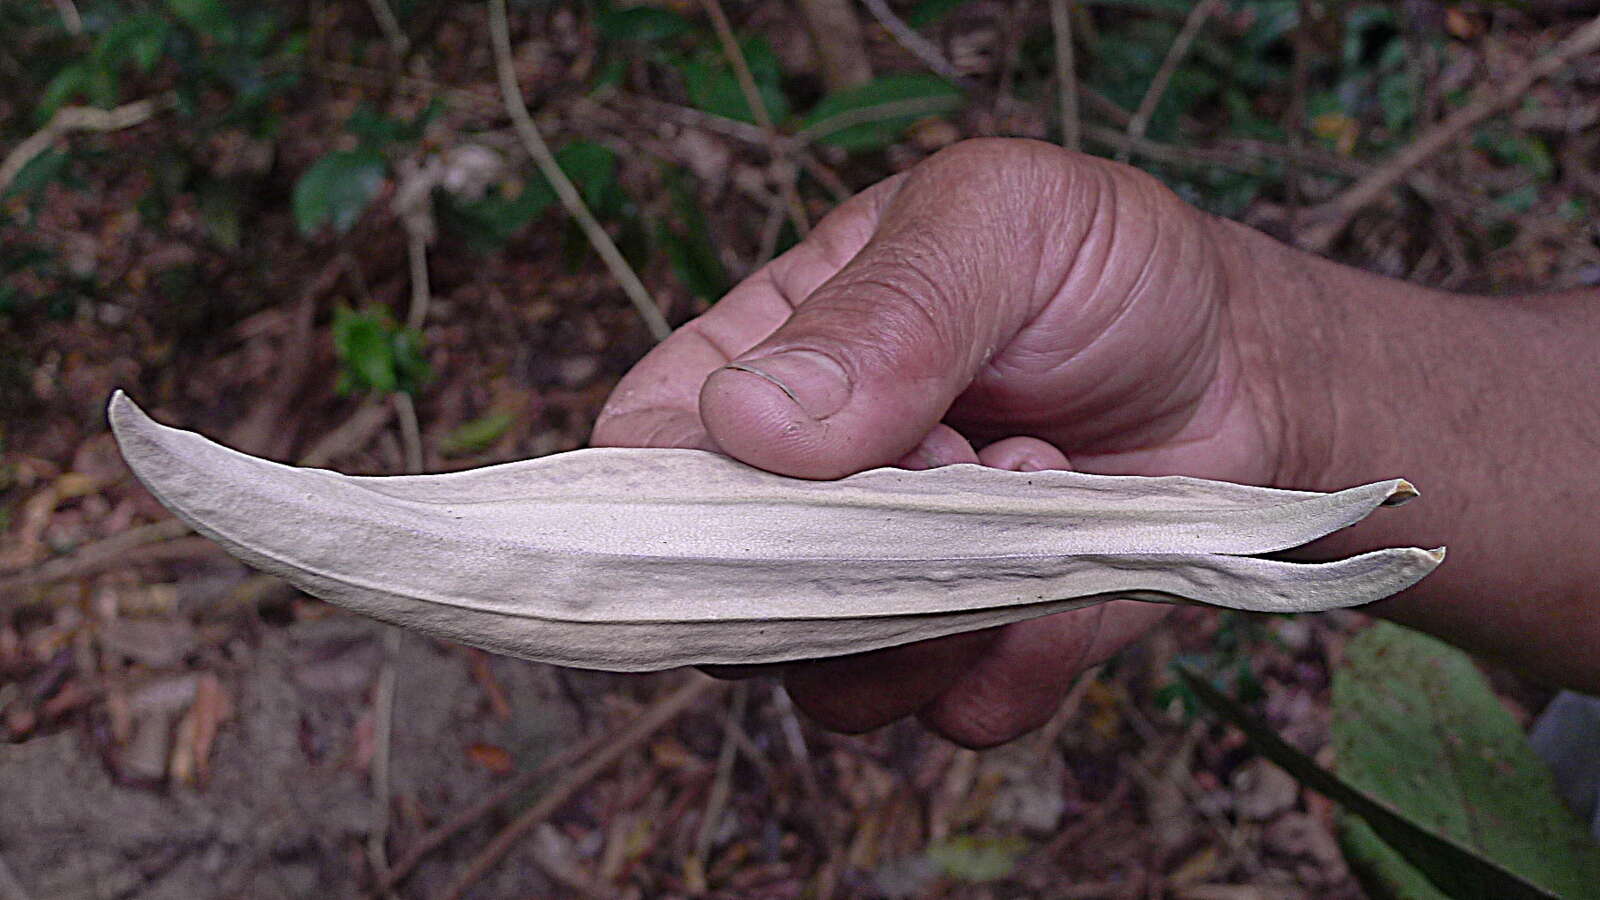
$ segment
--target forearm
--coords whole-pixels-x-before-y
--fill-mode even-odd
[[[1273,291],[1275,314],[1261,324],[1273,346],[1272,362],[1286,440],[1279,480],[1286,486],[1328,490],[1395,476],[1413,479],[1423,499],[1313,545],[1309,552],[1331,555],[1394,545],[1449,546],[1447,561],[1420,585],[1371,609],[1563,685],[1600,693],[1600,292],[1508,298],[1451,295],[1360,272],[1280,248],[1275,255],[1257,245],[1255,259],[1274,259],[1252,277],[1254,291]]]

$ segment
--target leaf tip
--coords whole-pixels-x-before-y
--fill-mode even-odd
[[[1393,483],[1389,494],[1383,501],[1384,506],[1398,506],[1420,496],[1418,489],[1411,483],[1404,479],[1396,479]]]

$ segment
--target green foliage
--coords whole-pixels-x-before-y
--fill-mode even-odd
[[[1160,708],[1169,709],[1178,703],[1186,719],[1194,718],[1202,708],[1200,701],[1181,676],[1182,671],[1198,671],[1206,674],[1217,689],[1237,696],[1244,702],[1252,702],[1265,696],[1265,691],[1255,674],[1252,661],[1257,648],[1278,638],[1266,627],[1267,617],[1226,610],[1218,612],[1220,624],[1206,652],[1179,654],[1169,666],[1170,681],[1156,691],[1153,699]]]
[[[709,224],[679,175],[675,172],[668,182],[673,201],[676,223],[660,223],[657,232],[657,242],[667,254],[675,275],[693,295],[709,302],[719,298],[731,287],[731,281],[711,241]]]
[[[548,183],[541,179],[525,186],[520,193],[508,197],[499,186],[492,188],[489,194],[475,201],[463,201],[446,192],[440,191],[435,193],[435,210],[444,229],[464,240],[471,249],[482,254],[499,250],[554,203],[556,198]]]
[[[670,10],[648,6],[635,6],[622,9],[609,8],[601,10],[596,17],[596,23],[602,38],[612,41],[627,41],[643,43],[657,43],[695,33],[696,28],[689,20]]]
[[[436,193],[437,208],[442,225],[478,252],[492,252],[499,249],[556,204],[556,194],[546,179],[536,171],[519,193],[510,196],[498,187],[479,200],[464,201],[442,192]],[[601,143],[579,140],[554,151],[557,161],[596,216],[603,219],[623,216],[630,204],[617,178],[618,161],[615,153]],[[572,252],[580,254],[586,244],[580,232],[569,238]]]
[[[516,422],[516,417],[509,412],[493,412],[464,423],[445,436],[440,443],[439,451],[446,456],[455,456],[481,452],[500,440]]]
[[[243,214],[246,203],[242,187],[232,180],[209,179],[199,185],[196,191],[202,220],[208,237],[219,246],[229,250],[238,250],[242,243],[244,227]]]
[[[345,130],[358,137],[362,148],[383,151],[397,145],[402,146],[413,144],[422,139],[428,126],[446,109],[444,102],[436,98],[415,116],[409,119],[394,119],[379,114],[368,105],[364,104],[358,107],[345,124]]]
[[[1348,812],[1358,816],[1435,884],[1452,897],[1503,900],[1550,900],[1557,896],[1504,867],[1495,859],[1413,820],[1403,811],[1324,768],[1284,740],[1240,704],[1191,671],[1180,669],[1179,674],[1205,707],[1242,731],[1256,751],[1282,768],[1306,786],[1343,805]]]
[[[337,389],[342,393],[371,391],[384,394],[400,391],[415,393],[432,375],[422,352],[422,337],[417,331],[399,328],[385,311],[373,309],[358,312],[342,306],[336,310],[333,329],[334,350],[342,368]]]
[[[15,197],[27,197],[35,211],[42,198],[44,189],[50,183],[66,180],[70,154],[53,148],[44,151],[26,163],[0,195],[0,201]]]
[[[1562,898],[1600,897],[1600,852],[1576,818],[1559,802],[1548,770],[1532,750],[1519,727],[1466,656],[1432,638],[1396,625],[1381,623],[1352,640],[1334,679],[1332,737],[1341,776],[1355,787],[1389,805],[1425,829],[1449,838]],[[1395,851],[1356,831],[1345,843],[1354,853],[1369,853],[1360,866],[1378,874],[1395,871]],[[1400,891],[1407,879],[1397,877],[1394,887]]]
[[[303,173],[296,183],[292,200],[296,223],[302,235],[311,236],[329,226],[337,235],[348,232],[381,190],[389,169],[385,151],[412,144],[421,139],[427,127],[443,109],[442,103],[435,101],[411,119],[398,120],[382,116],[366,105],[359,107],[346,122],[345,130],[359,138],[357,149],[332,151],[325,154]]]
[[[1555,159],[1547,144],[1538,135],[1514,131],[1502,123],[1494,123],[1478,129],[1473,138],[1473,145],[1500,164],[1514,166],[1521,169],[1532,179],[1547,183],[1555,177],[1557,168]]]
[[[753,124],[757,121],[733,72],[717,49],[708,49],[679,65],[691,104],[708,113]],[[782,73],[777,56],[764,38],[756,37],[741,41],[740,45],[766,111],[774,122],[782,121],[789,115],[789,101],[781,85]]]
[[[1017,862],[1030,848],[1030,844],[1021,837],[996,837],[976,835],[965,835],[951,837],[931,845],[926,849],[926,856],[941,872],[964,881],[978,883],[995,881],[1008,877],[1014,870]]]
[[[295,220],[301,233],[309,236],[331,226],[336,233],[342,234],[349,231],[381,189],[386,175],[387,164],[382,154],[372,149],[365,148],[349,151],[335,151],[325,154],[304,173],[296,183],[292,201]]]
[[[920,29],[939,24],[957,9],[966,4],[967,0],[921,0],[905,17],[905,21],[914,28]]]
[[[959,91],[943,79],[930,75],[913,73],[882,76],[866,84],[830,95],[822,99],[804,118],[801,131],[814,134],[818,142],[857,152],[881,149],[898,139],[907,127],[921,119],[958,108],[962,100]],[[910,109],[907,113],[892,115],[877,115],[889,104]]]

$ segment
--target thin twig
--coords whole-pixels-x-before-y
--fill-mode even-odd
[[[122,105],[109,110],[77,106],[59,109],[44,126],[14,147],[0,164],[0,192],[4,191],[27,164],[44,151],[59,137],[74,131],[106,132],[119,130],[141,124],[172,104],[174,98],[170,94],[155,98],[149,98]]]
[[[719,0],[702,0],[702,5],[711,19],[723,53],[732,68],[744,98],[764,135],[775,163],[794,165],[788,160],[786,149],[766,106],[748,63]],[[784,199],[791,222],[802,238],[810,232],[810,223],[797,189],[795,179],[778,174],[779,191]]]
[[[375,879],[382,881],[388,868],[386,844],[389,830],[391,784],[391,751],[396,690],[396,661],[401,648],[402,629],[392,626],[385,626],[383,658],[374,699],[374,751],[370,767],[372,787],[368,852]]]
[[[1019,33],[1027,20],[1033,4],[1031,0],[1011,0],[1010,4],[1003,4],[997,18],[1000,22],[1000,32],[999,63],[991,109],[991,121],[997,123],[1010,114],[1017,101],[1012,94],[1018,68],[1021,63],[1023,36]]]
[[[829,194],[836,204],[841,204],[848,200],[854,193],[836,172],[807,150],[801,150],[796,154],[803,171],[817,181]]]
[[[612,766],[623,756],[705,696],[725,689],[726,683],[695,673],[676,691],[647,710],[595,752],[582,760],[542,797],[496,836],[441,895],[444,900],[457,900],[500,861],[527,832],[558,809],[587,784]],[[492,0],[501,5],[505,0]]]
[[[775,257],[777,245],[781,235],[784,214],[780,204],[774,203],[769,207],[769,211],[760,232],[759,245],[756,259],[751,271],[759,270]]]
[[[410,394],[404,391],[397,391],[391,396],[399,423],[405,464],[408,472],[421,472],[423,455],[421,442],[420,429],[414,402]]]
[[[747,682],[733,685],[729,707],[724,724],[724,733],[713,784],[708,795],[704,813],[694,846],[694,858],[703,872],[706,868],[719,822],[731,792],[731,778],[738,748],[736,735],[744,715],[749,693]]]
[[[388,76],[378,71],[327,60],[311,63],[310,69],[316,76],[329,80],[381,88],[391,85],[420,94],[430,99],[437,97],[458,108],[484,114],[499,113],[504,109],[503,102],[495,97],[484,96],[465,89],[442,85],[430,80],[407,75]]]
[[[0,577],[0,594],[7,594],[27,588],[62,580],[92,575],[121,564],[130,550],[149,544],[167,541],[190,533],[189,526],[175,518],[132,528],[79,548],[70,555],[49,560],[34,567]]]
[[[371,764],[372,786],[371,822],[368,838],[368,853],[376,881],[383,882],[389,868],[386,848],[390,822],[391,754],[397,687],[396,667],[403,640],[403,630],[388,625],[385,632],[383,653],[374,700],[374,750]],[[426,255],[428,237],[425,216],[407,215],[402,217],[407,236],[411,294],[405,328],[419,332],[425,324],[431,296]],[[408,391],[398,390],[391,395],[401,431],[405,471],[411,475],[419,474],[425,469],[419,422],[413,397]],[[393,897],[393,891],[385,888],[384,893]]]
[[[825,802],[816,778],[812,759],[792,700],[781,683],[775,681],[772,686],[772,701],[779,715],[780,728],[799,774],[805,797],[805,805],[815,828],[825,845],[825,859],[819,868],[823,876],[817,883],[817,896],[831,896],[838,874],[830,868],[843,856],[842,842],[826,811]]]
[[[516,76],[510,40],[505,0],[491,0],[489,7],[489,24],[500,87],[506,111],[513,123],[527,151],[551,185],[563,205],[579,226],[637,310],[653,337],[662,341],[671,333],[671,329],[656,302],[590,210],[547,146],[524,104]]]
[[[772,693],[773,702],[779,714],[780,728],[791,755],[794,759],[800,773],[802,786],[808,797],[813,803],[820,802],[821,794],[814,773],[810,754],[792,700],[781,683],[774,683]]]
[[[297,464],[304,467],[319,468],[325,467],[334,460],[363,447],[387,424],[394,413],[392,403],[385,402],[383,398],[373,398],[368,400],[335,429],[327,433],[297,460]]]
[[[389,889],[403,881],[425,857],[457,835],[493,812],[553,771],[564,769],[590,756],[615,738],[609,733],[600,733],[588,737],[548,757],[532,768],[521,773],[416,840],[378,883],[381,890]]]
[[[429,273],[427,259],[427,235],[422,227],[408,223],[406,229],[408,236],[408,253],[410,278],[412,291],[405,328],[414,331],[421,330],[425,321],[430,303]]]
[[[1539,81],[1559,71],[1575,58],[1600,49],[1600,16],[1596,16],[1557,45],[1496,86],[1485,89],[1477,98],[1422,134],[1365,177],[1308,215],[1319,221],[1300,236],[1300,246],[1319,252],[1326,251],[1340,235],[1355,213],[1407,176],[1412,170],[1445,148],[1454,144],[1462,134],[1484,120],[1515,104]]]
[[[1062,145],[1070,150],[1081,151],[1081,125],[1078,104],[1078,84],[1075,69],[1075,51],[1072,34],[1070,0],[1049,0],[1054,40],[1056,76],[1061,125]]]
[[[1182,27],[1171,45],[1161,65],[1146,91],[1128,126],[1127,135],[1135,141],[1143,137],[1172,77],[1182,62],[1207,19],[1221,6],[1220,0],[1203,0],[1191,8]],[[1128,162],[1129,154],[1125,151],[1119,155],[1119,161]]]
[[[399,67],[409,50],[409,40],[401,28],[393,12],[385,0],[368,0],[368,4],[384,35],[390,46],[394,66]]]
[[[900,45],[915,56],[930,69],[945,79],[955,82],[963,81],[962,75],[934,44],[916,31],[893,11],[884,0],[862,0],[869,11]]]
[[[824,87],[831,93],[866,84],[872,80],[873,72],[866,50],[860,22],[854,11],[852,0],[798,0],[797,5],[820,58]]]
[[[63,26],[71,35],[78,35],[82,33],[84,27],[82,18],[73,0],[53,0],[62,21]]]

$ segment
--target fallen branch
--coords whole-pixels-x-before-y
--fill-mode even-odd
[[[1415,168],[1457,140],[1467,130],[1516,103],[1538,82],[1562,69],[1573,59],[1600,49],[1600,16],[1597,16],[1549,51],[1534,60],[1499,85],[1485,90],[1475,99],[1418,137],[1341,194],[1308,212],[1307,218],[1316,223],[1305,230],[1298,240],[1303,248],[1324,253],[1342,233],[1355,213],[1407,176]]]
[[[1134,142],[1143,137],[1172,77],[1185,57],[1204,24],[1220,5],[1219,0],[1203,0],[1191,8],[1180,31],[1170,46],[1162,63],[1147,89],[1127,128],[1127,134]],[[1127,162],[1130,155],[1126,149],[1119,156],[1119,161]]]
[[[696,672],[678,689],[649,708],[628,726],[606,740],[600,748],[585,757],[542,797],[496,836],[441,895],[446,900],[457,900],[500,861],[527,832],[557,810],[582,788],[633,749],[705,696],[726,689],[727,684]]]
[[[590,210],[547,146],[524,104],[516,76],[510,40],[505,0],[491,0],[489,7],[489,27],[504,106],[525,148],[551,185],[557,195],[635,307],[656,341],[664,340],[672,331],[656,302]]]
[[[173,103],[171,94],[156,98],[150,98],[129,103],[109,110],[78,106],[66,107],[57,111],[47,124],[17,145],[0,164],[0,192],[4,191],[27,164],[47,149],[59,137],[75,131],[106,132],[120,130],[140,124]]]

